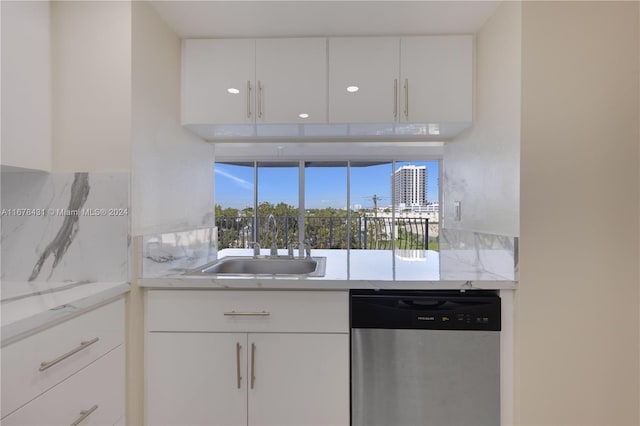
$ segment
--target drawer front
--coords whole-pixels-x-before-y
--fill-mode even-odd
[[[314,332],[347,333],[349,325],[348,314],[348,291],[196,291],[180,290],[176,291],[150,290],[147,295],[146,314],[147,331],[203,331],[256,332]]]
[[[5,416],[42,393],[46,391],[124,342],[124,299],[119,300],[57,325],[2,348],[1,377],[3,391],[1,398],[2,403],[1,416]],[[49,367],[40,372],[43,362],[49,363]]]
[[[124,382],[125,378],[125,352],[123,344],[101,358],[2,420],[2,425],[70,425],[79,420],[78,425],[114,425],[124,416],[125,404],[124,398],[125,392]]]

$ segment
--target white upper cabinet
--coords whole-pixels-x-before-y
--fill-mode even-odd
[[[388,123],[397,121],[398,113],[398,103],[400,52],[400,42],[398,38],[372,38],[351,37],[347,38],[329,38],[329,121],[333,123]]]
[[[207,140],[266,138],[316,138],[403,137],[438,140],[449,140],[472,123],[473,115],[474,45],[472,36],[419,36],[415,37],[366,37],[194,40],[184,40],[182,86],[182,123]]]
[[[30,169],[35,170],[52,171],[52,140],[53,136],[52,119],[52,74],[51,57],[52,43],[50,9],[54,7],[48,2],[9,2],[1,1],[0,5],[2,20],[1,31],[2,45],[0,59],[2,63],[1,81],[2,91],[0,113],[1,130],[0,159],[2,171]]]
[[[426,36],[401,38],[401,83],[400,100],[401,108],[400,117],[403,122],[450,123],[471,123],[473,115],[473,36]]]
[[[239,39],[204,40],[185,40],[183,46],[182,91],[182,124],[252,124],[254,119],[255,40]]]
[[[257,123],[326,123],[326,83],[326,38],[303,38],[301,39],[256,39],[256,57]]]

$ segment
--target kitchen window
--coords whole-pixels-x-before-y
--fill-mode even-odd
[[[439,160],[425,161],[381,161],[369,162],[347,161],[320,161],[216,162],[215,167],[215,211],[219,248],[248,248],[255,240],[262,247],[269,247],[275,235],[277,248],[285,248],[305,242],[318,249],[363,249],[438,250],[439,222]],[[274,215],[276,232],[266,226],[268,215]]]

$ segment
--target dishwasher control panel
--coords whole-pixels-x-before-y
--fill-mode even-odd
[[[413,329],[450,330],[476,330],[497,331],[501,330],[501,305],[499,296],[489,291],[472,291],[462,292],[429,290],[421,291],[389,291],[351,290],[351,328]]]

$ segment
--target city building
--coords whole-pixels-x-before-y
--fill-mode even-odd
[[[397,169],[392,175],[391,184],[394,192],[394,205],[401,209],[410,208],[417,208],[422,206],[426,206],[427,178],[427,173],[426,166],[405,165]]]

